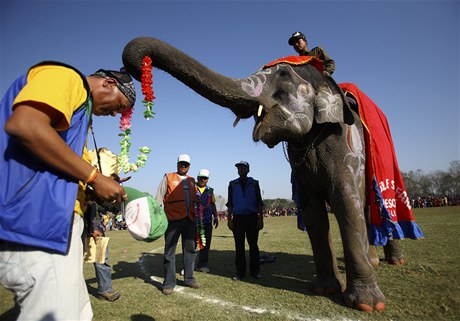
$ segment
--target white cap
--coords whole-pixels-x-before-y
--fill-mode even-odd
[[[204,177],[209,178],[209,170],[205,169],[201,169],[198,174],[197,177]]]
[[[179,156],[177,161],[178,163],[181,162],[186,162],[190,164],[190,156],[187,154],[182,154],[180,155]]]
[[[151,223],[152,225],[150,214],[149,203],[146,195],[145,197],[139,198],[129,202],[126,206],[124,215],[125,217],[125,221],[128,227],[128,230],[132,237],[137,240],[144,240],[148,237],[151,230]]]

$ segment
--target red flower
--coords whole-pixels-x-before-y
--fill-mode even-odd
[[[134,107],[123,111],[121,115],[119,128],[121,131],[125,131],[125,130],[130,128],[131,126],[131,120],[133,112]]]
[[[145,97],[144,100],[149,102],[153,102],[154,98],[154,94],[152,86],[153,83],[152,78],[152,61],[150,57],[146,55],[143,59],[142,63],[141,72],[142,72],[141,79],[141,83],[142,93]]]

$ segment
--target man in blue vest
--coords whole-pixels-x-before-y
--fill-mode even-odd
[[[86,146],[87,135],[92,116],[114,116],[131,108],[135,102],[135,93],[132,79],[128,74],[102,69],[87,77],[71,66],[56,62],[44,62],[32,67],[12,84],[0,102],[0,264],[2,286],[14,292],[16,301],[20,308],[19,320],[90,320],[93,316],[83,272],[83,247],[82,242],[85,188],[90,185],[97,197],[106,202],[121,202],[127,199],[125,191],[118,182],[101,174],[90,164]]]
[[[249,163],[245,161],[241,161],[234,165],[237,167],[239,178],[230,181],[228,189],[228,200],[227,204],[228,212],[227,216],[229,229],[233,231],[236,253],[235,261],[236,269],[236,274],[232,279],[236,281],[241,280],[246,274],[245,240],[246,238],[249,246],[250,260],[249,266],[251,276],[258,279],[262,278],[260,271],[260,257],[258,245],[258,240],[259,230],[263,229],[263,203],[259,186],[259,182],[251,177],[247,176],[250,169]]]

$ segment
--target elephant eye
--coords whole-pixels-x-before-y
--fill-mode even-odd
[[[286,91],[282,90],[277,90],[272,96],[274,100],[282,101],[283,99],[283,97],[287,97],[287,95]]]
[[[289,76],[289,73],[285,70],[280,70],[278,74],[279,77],[284,78]]]

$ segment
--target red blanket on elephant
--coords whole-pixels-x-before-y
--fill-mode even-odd
[[[410,199],[407,194],[403,179],[397,161],[389,126],[386,117],[376,104],[355,85],[351,83],[338,84],[346,94],[354,97],[358,104],[360,117],[365,127],[366,153],[366,181],[368,188],[368,202],[370,206],[371,218],[371,226],[369,232],[370,242],[375,245],[386,245],[388,238],[400,239],[405,238],[423,238],[423,233],[415,222],[412,212]]]

